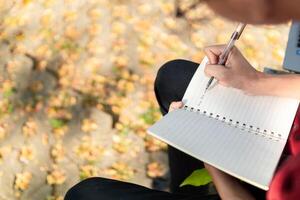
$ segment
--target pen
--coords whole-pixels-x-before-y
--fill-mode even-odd
[[[237,27],[233,33],[230,39],[230,40],[225,48],[219,57],[218,64],[219,65],[225,65],[227,58],[229,54],[235,43],[235,41],[239,39],[246,25],[247,24],[239,23]],[[212,83],[214,79],[214,77],[211,77],[206,86],[205,93],[208,89]]]

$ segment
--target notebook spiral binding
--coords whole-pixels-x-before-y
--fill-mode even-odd
[[[281,134],[277,134],[271,131],[270,131],[263,129],[258,128],[260,127],[255,127],[251,125],[237,121],[231,120],[233,119],[228,119],[225,117],[220,115],[205,111],[206,110],[195,109],[197,108],[186,106],[188,105],[184,105],[182,109],[189,111],[194,112],[205,115],[206,117],[213,118],[219,121],[221,121],[229,125],[247,132],[250,133],[266,138],[271,140],[278,141],[281,139]]]

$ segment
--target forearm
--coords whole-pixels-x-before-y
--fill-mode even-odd
[[[254,200],[254,197],[244,188],[243,187],[238,180],[231,176],[207,164],[205,164],[206,169],[207,169],[212,177],[214,183],[218,192],[218,193],[223,200]]]
[[[247,89],[246,89],[250,94],[257,95],[265,95],[276,96],[287,97],[296,99],[300,100],[300,75],[293,74],[275,75],[274,75],[259,73],[257,80],[253,81],[253,83],[249,84]]]

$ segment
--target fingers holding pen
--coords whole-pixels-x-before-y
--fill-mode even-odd
[[[220,67],[220,65],[208,64],[207,64],[204,70],[205,75],[208,77],[213,77],[217,79],[220,83],[221,84],[225,86],[227,85],[228,79],[230,79],[230,73],[229,69],[224,67]]]
[[[226,45],[215,45],[213,46],[209,46],[204,48],[204,51],[209,60],[209,63],[212,64],[217,64],[219,59],[219,57],[223,51],[225,49]]]
[[[252,85],[255,89],[255,86],[254,86],[259,78],[262,77],[262,73],[258,71],[251,65],[237,48],[233,47],[229,53],[225,66],[218,65],[218,58],[221,53],[225,47],[224,45],[219,45],[215,46],[212,46],[205,48],[205,52],[209,60],[209,61],[205,67],[204,71],[207,76],[216,78],[222,86],[237,88],[247,92],[252,93]]]

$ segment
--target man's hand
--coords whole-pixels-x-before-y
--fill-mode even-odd
[[[255,94],[255,90],[252,89],[255,88],[255,84],[264,74],[253,68],[236,47],[233,48],[229,54],[228,58],[225,64],[225,67],[217,64],[219,55],[220,55],[225,47],[224,45],[218,45],[214,46],[206,47],[204,50],[210,62],[205,66],[205,74],[210,77],[214,77],[218,80],[221,85],[228,87],[232,87],[240,89],[250,94]]]

